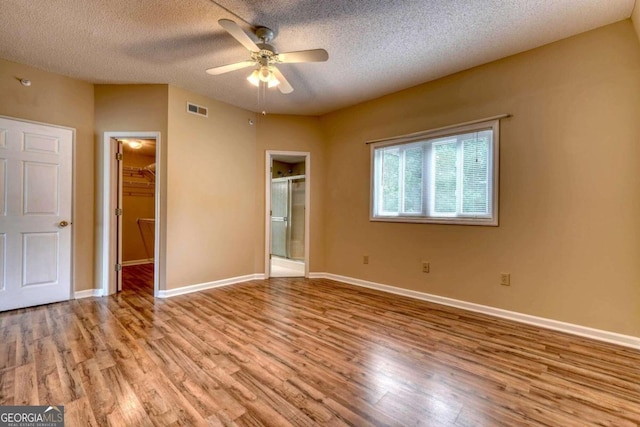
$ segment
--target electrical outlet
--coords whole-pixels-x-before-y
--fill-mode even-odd
[[[510,286],[510,274],[508,273],[501,273],[501,275],[500,284],[504,286]]]
[[[363,264],[369,264],[369,257],[368,255],[364,255],[363,258]]]
[[[429,262],[423,261],[422,264],[422,272],[425,273],[429,273],[430,269],[430,267]]]

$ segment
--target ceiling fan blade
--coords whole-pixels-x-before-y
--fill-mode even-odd
[[[278,58],[280,62],[285,63],[317,62],[323,62],[328,60],[328,52],[323,49],[314,49],[312,50],[308,50],[291,52],[287,52],[278,54]]]
[[[225,19],[220,19],[218,22],[223,28],[247,49],[253,52],[257,52],[260,50],[256,44],[239,25],[235,22],[231,20]]]
[[[292,93],[294,89],[286,79],[282,73],[275,67],[273,67],[273,73],[279,82],[279,85],[277,86],[281,93],[286,94]]]
[[[252,66],[256,64],[253,60],[249,60],[236,63],[210,68],[206,70],[207,73],[213,75],[218,75],[229,72],[248,67]]]

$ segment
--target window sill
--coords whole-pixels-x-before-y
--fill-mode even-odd
[[[498,218],[437,218],[415,217],[379,217],[371,217],[368,219],[372,222],[382,222],[405,223],[418,223],[433,224],[456,225],[490,226],[498,226]]]

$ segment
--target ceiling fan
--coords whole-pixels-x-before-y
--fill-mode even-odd
[[[270,88],[277,86],[281,93],[286,94],[293,92],[293,88],[276,66],[277,64],[286,63],[319,62],[328,61],[328,52],[323,49],[317,49],[280,53],[269,43],[274,37],[274,33],[271,29],[264,27],[257,27],[254,32],[261,41],[256,44],[252,39],[235,21],[220,18],[219,23],[228,33],[249,50],[251,59],[231,64],[210,68],[205,71],[212,75],[218,75],[252,66],[256,67],[247,79],[255,86],[259,86],[261,81]]]

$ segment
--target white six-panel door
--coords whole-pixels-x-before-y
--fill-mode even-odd
[[[60,301],[69,299],[71,294],[71,224],[72,202],[72,152],[73,130],[4,118],[0,117],[0,311]]]

